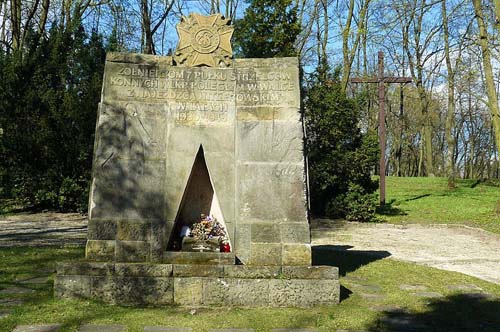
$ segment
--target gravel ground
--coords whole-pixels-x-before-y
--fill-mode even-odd
[[[500,236],[481,230],[463,226],[439,225],[426,226],[415,224],[406,225],[349,223],[329,220],[313,220],[312,225],[312,245],[331,245],[333,250],[351,250],[373,252],[385,251],[389,253],[391,258],[399,260],[412,262],[445,270],[454,271],[477,277],[484,280],[500,284]]]

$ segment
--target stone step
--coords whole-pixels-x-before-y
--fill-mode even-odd
[[[187,264],[210,265],[231,265],[235,264],[235,254],[233,253],[202,252],[182,252],[168,251],[163,253],[163,258],[162,262],[169,264]]]

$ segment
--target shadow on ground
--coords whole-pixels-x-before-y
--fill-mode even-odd
[[[480,293],[472,293],[470,294],[461,294],[453,295],[443,298],[430,300],[426,307],[426,311],[421,313],[410,313],[403,310],[393,310],[382,312],[382,315],[369,327],[368,331],[376,332],[387,331],[444,332],[496,332],[500,331],[500,300],[492,298]]]
[[[380,215],[391,216],[403,216],[408,214],[403,210],[399,208],[394,206],[396,201],[396,200],[393,199],[389,202],[385,202],[387,203],[383,206],[377,206],[376,211],[376,213]],[[412,198],[414,199],[409,199],[411,200],[418,199],[416,198]]]
[[[345,276],[347,273],[352,272],[363,266],[375,261],[391,256],[390,252],[384,251],[367,251],[349,250],[353,247],[351,246],[321,245],[312,247],[312,265],[321,265],[334,266],[338,267],[340,276]]]

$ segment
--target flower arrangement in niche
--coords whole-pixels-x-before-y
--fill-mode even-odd
[[[210,240],[216,238],[221,242],[227,241],[227,233],[224,226],[220,223],[212,216],[207,216],[201,213],[200,221],[192,225],[192,229],[189,235],[197,240],[204,241]]]

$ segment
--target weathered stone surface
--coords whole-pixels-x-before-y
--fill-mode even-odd
[[[144,332],[191,332],[192,330],[192,328],[186,327],[176,327],[158,326],[145,326],[144,328]]]
[[[250,328],[225,328],[221,329],[210,329],[209,332],[254,332],[254,329]]]
[[[84,324],[86,325],[81,325],[78,330],[80,332],[124,332],[127,330],[125,326],[121,325],[102,325],[88,324]]]
[[[175,53],[174,60],[178,66],[185,66],[192,67],[205,65],[210,67],[223,66],[230,66],[232,63],[232,49],[230,40],[234,29],[230,24],[230,20],[219,14],[204,16],[192,12],[188,17],[183,17],[177,27],[179,42]]]
[[[126,277],[92,277],[92,282],[91,297],[100,299],[107,303],[134,304],[156,304],[161,305],[173,303],[173,279],[169,277],[136,277],[132,278]]]
[[[246,162],[238,164],[239,189],[240,195],[238,210],[240,217],[244,219],[267,221],[271,220],[280,221],[301,221],[307,225],[306,212],[306,199],[304,193],[304,176],[303,163]]]
[[[115,269],[115,265],[112,263],[100,263],[80,262],[70,263],[64,262],[66,263],[57,263],[57,275],[76,275],[99,276],[103,276],[110,275],[114,274]]]
[[[281,223],[280,226],[281,234],[281,238],[283,243],[299,243],[303,244],[310,243],[310,238],[311,240],[309,226],[310,225],[302,223]]]
[[[174,278],[174,303],[178,305],[189,306],[198,306],[202,305],[203,301],[203,278]]]
[[[274,224],[262,223],[255,223],[251,225],[251,236],[252,242],[265,243],[281,243],[280,230],[279,225]]]
[[[56,275],[54,282],[54,292],[56,297],[61,298],[89,298],[91,295],[91,277],[87,275]]]
[[[1,290],[0,291],[0,295],[17,295],[33,293],[35,291],[32,289],[22,287],[12,286],[10,287],[5,288]]]
[[[238,123],[237,134],[238,132],[237,144],[246,148],[239,150],[238,160],[243,161],[287,162],[293,163],[303,163],[303,156],[302,145],[297,143],[302,142],[303,138],[302,124],[298,121],[282,121],[274,120],[272,121],[243,121]],[[262,107],[257,109],[263,114]],[[268,111],[273,112],[273,108]],[[247,108],[244,109],[248,112]]]
[[[88,223],[88,232],[87,236],[89,240],[115,240],[117,233],[117,224],[115,220],[107,220],[91,219]]]
[[[116,223],[118,224],[117,231],[117,240],[124,241],[149,241],[151,232],[151,222],[149,221],[125,220],[121,220]]]
[[[337,280],[339,277],[339,270],[337,267],[327,266],[283,266],[281,272],[284,278],[295,279],[328,279]]]
[[[426,286],[422,285],[415,285],[401,284],[400,286],[399,284],[399,289],[409,291],[426,291],[428,288]]]
[[[174,264],[173,267],[173,273],[174,277],[222,277],[224,273],[224,269],[223,266],[217,265],[182,265]]]
[[[269,305],[269,280],[265,279],[233,279],[227,278],[223,279],[215,278],[208,278],[203,280],[203,303],[206,305],[226,305],[247,307],[264,306]]]
[[[298,306],[299,307],[309,307],[319,305],[330,305],[334,303],[338,303],[340,298],[340,291],[339,282],[336,280],[314,280],[316,281],[298,279],[290,280],[282,279],[284,280],[271,279],[269,289],[271,300],[271,305],[275,306],[284,307]]]
[[[103,240],[88,240],[87,242],[85,255],[88,260],[95,261],[112,261],[115,257],[115,241]]]
[[[0,305],[9,307],[21,305],[26,302],[24,300],[20,299],[19,299],[4,298],[0,299]]]
[[[49,277],[47,276],[43,276],[39,277],[34,277],[20,280],[16,280],[17,283],[26,284],[44,284],[50,281]]]
[[[281,265],[281,250],[282,244],[258,243],[251,243],[251,255],[249,263],[251,265],[265,265],[263,266],[272,265]]]
[[[315,328],[275,328],[277,329],[272,329],[271,332],[316,332],[319,330]],[[360,331],[355,331],[358,332]],[[338,330],[336,331],[338,332]]]
[[[163,258],[163,253],[165,252],[168,240],[166,235],[171,233],[173,227],[173,223],[168,223],[162,220],[161,221],[153,220],[151,222],[151,238],[150,242],[151,246],[151,261],[157,263],[161,263]]]
[[[128,63],[148,65],[152,66],[161,65],[172,65],[172,57],[168,56],[160,56],[147,54],[129,53],[124,53],[108,52],[106,55],[106,61],[111,62],[115,62]]]
[[[250,263],[251,255],[251,224],[239,223],[235,229],[234,248],[235,254],[237,258],[241,263],[246,264]]]
[[[280,276],[281,272],[281,267],[277,266],[258,266],[236,265],[225,265],[224,268],[224,278],[246,278],[257,279],[276,278]]]
[[[282,261],[282,265],[311,265],[311,246],[308,244],[283,244]]]
[[[55,332],[59,330],[63,326],[60,324],[42,324],[38,325],[19,325],[12,331],[15,332]]]
[[[173,275],[173,266],[170,264],[157,264],[127,263],[115,263],[115,275],[120,276],[125,276],[132,277],[130,276],[147,277],[169,277]]]
[[[149,260],[150,254],[150,245],[148,241],[116,241],[116,260],[120,262],[144,262]]]
[[[163,262],[170,264],[184,264],[207,265],[230,265],[235,263],[235,258],[234,254],[230,253],[200,252],[165,252],[163,256]]]

